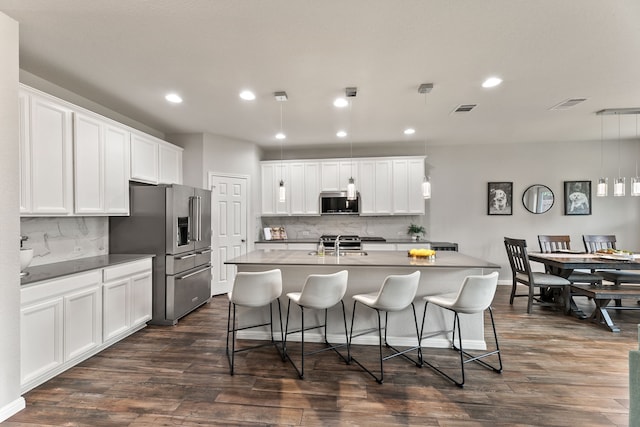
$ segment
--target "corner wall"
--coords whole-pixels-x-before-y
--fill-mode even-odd
[[[19,141],[18,92],[18,76],[19,64],[18,60],[19,30],[18,23],[0,12],[0,89],[0,200],[0,221],[2,228],[0,235],[0,326],[0,392],[0,422],[23,409],[25,405],[24,399],[20,396],[20,290],[19,267],[19,237],[20,233],[19,210]]]

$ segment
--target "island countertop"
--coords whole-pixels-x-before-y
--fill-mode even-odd
[[[362,256],[350,255],[337,257],[330,255],[321,256],[311,255],[309,251],[284,250],[257,250],[226,261],[225,264],[246,265],[278,265],[301,266],[316,266],[320,265],[335,266],[366,267],[401,267],[414,268],[418,267],[433,268],[451,268],[462,269],[467,268],[500,269],[499,265],[477,258],[452,251],[438,251],[435,260],[420,258],[409,257],[405,251],[372,251]]]

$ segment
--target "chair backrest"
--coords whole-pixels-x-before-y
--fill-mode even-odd
[[[418,288],[420,277],[420,271],[416,271],[407,275],[390,275],[386,277],[379,291],[374,305],[380,309],[387,311],[395,311],[402,310],[411,304],[415,297]]]
[[[540,247],[541,252],[546,253],[550,253],[555,252],[561,250],[570,250],[570,235],[538,235],[538,240]]]
[[[282,292],[282,277],[280,268],[271,270],[258,272],[238,272],[235,278],[232,292],[229,293],[229,299],[232,303],[244,306],[253,307],[258,307],[270,304],[274,300],[280,296]]]
[[[499,272],[494,272],[487,275],[472,275],[465,278],[458,292],[456,299],[451,308],[456,311],[463,313],[477,313],[486,310],[491,304],[494,298],[497,287]]]
[[[348,279],[348,271],[344,270],[331,274],[313,274],[308,276],[302,289],[299,301],[301,306],[319,309],[329,308],[337,304],[344,296],[346,292]]]
[[[594,253],[598,250],[605,249],[616,249],[616,239],[615,235],[583,235],[583,240],[586,252],[589,253]]]
[[[527,249],[527,244],[525,239],[517,239],[505,237],[504,242],[514,279],[517,273],[524,274],[531,278],[531,269]]]

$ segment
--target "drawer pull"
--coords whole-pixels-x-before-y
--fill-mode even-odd
[[[209,266],[183,276],[177,277],[178,280],[185,279],[193,276],[211,269],[213,267],[209,265]]]
[[[194,254],[191,254],[175,258],[178,260],[182,260],[194,257],[198,254],[192,253]]]

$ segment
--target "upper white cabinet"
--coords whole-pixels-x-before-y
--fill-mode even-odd
[[[85,215],[127,215],[129,211],[128,184],[129,176],[129,145],[130,133],[125,129],[116,126],[104,120],[80,113],[74,113],[74,134],[75,174],[74,178],[75,213]]]
[[[166,142],[22,84],[19,93],[19,118],[20,212],[22,216],[129,215],[129,179],[148,183],[182,184],[182,148]]]
[[[324,191],[345,191],[350,177],[354,177],[357,190],[360,194],[360,204],[361,215],[379,216],[392,215],[409,215],[424,214],[424,200],[421,193],[421,185],[424,174],[424,157],[390,157],[343,159],[276,161],[261,161],[262,175],[262,215],[282,216],[287,215],[301,216],[306,215],[319,215],[319,192]],[[288,194],[285,202],[278,202],[278,184],[282,177]]]
[[[289,178],[289,163],[279,162],[264,162],[261,166],[262,198],[261,204],[262,208],[261,211],[263,215],[289,215],[290,192],[291,184]],[[284,182],[287,193],[284,202],[279,201],[279,186],[280,180]]]
[[[353,177],[356,182],[356,186],[358,183],[358,169],[359,163],[358,159],[351,160],[349,159],[340,159],[342,160],[321,161],[321,191],[346,191],[349,179],[349,178]]]
[[[132,133],[131,138],[131,179],[137,181],[153,184],[159,183],[159,174],[158,170],[159,162],[159,143],[149,136],[143,135],[136,133]]]
[[[153,184],[182,184],[182,155],[183,149],[148,135],[133,132],[131,138],[131,179],[136,181]]]
[[[359,161],[359,175],[360,179],[357,183],[357,187],[360,193],[361,211],[361,215],[390,215],[392,212],[392,190],[392,161],[385,159],[364,159]]]
[[[320,171],[320,166],[319,162],[295,162],[289,164],[289,178],[290,215],[319,215]]]
[[[72,110],[55,102],[44,95],[35,92],[23,91],[20,98],[21,112],[20,116],[21,123],[20,142],[21,210],[23,214],[56,216],[67,215],[73,213],[73,199],[72,172],[73,166],[72,143]]]
[[[424,205],[424,199],[421,193],[421,185],[424,175],[424,158],[410,158],[406,159],[397,159],[393,160],[393,214],[424,214],[425,210]]]

